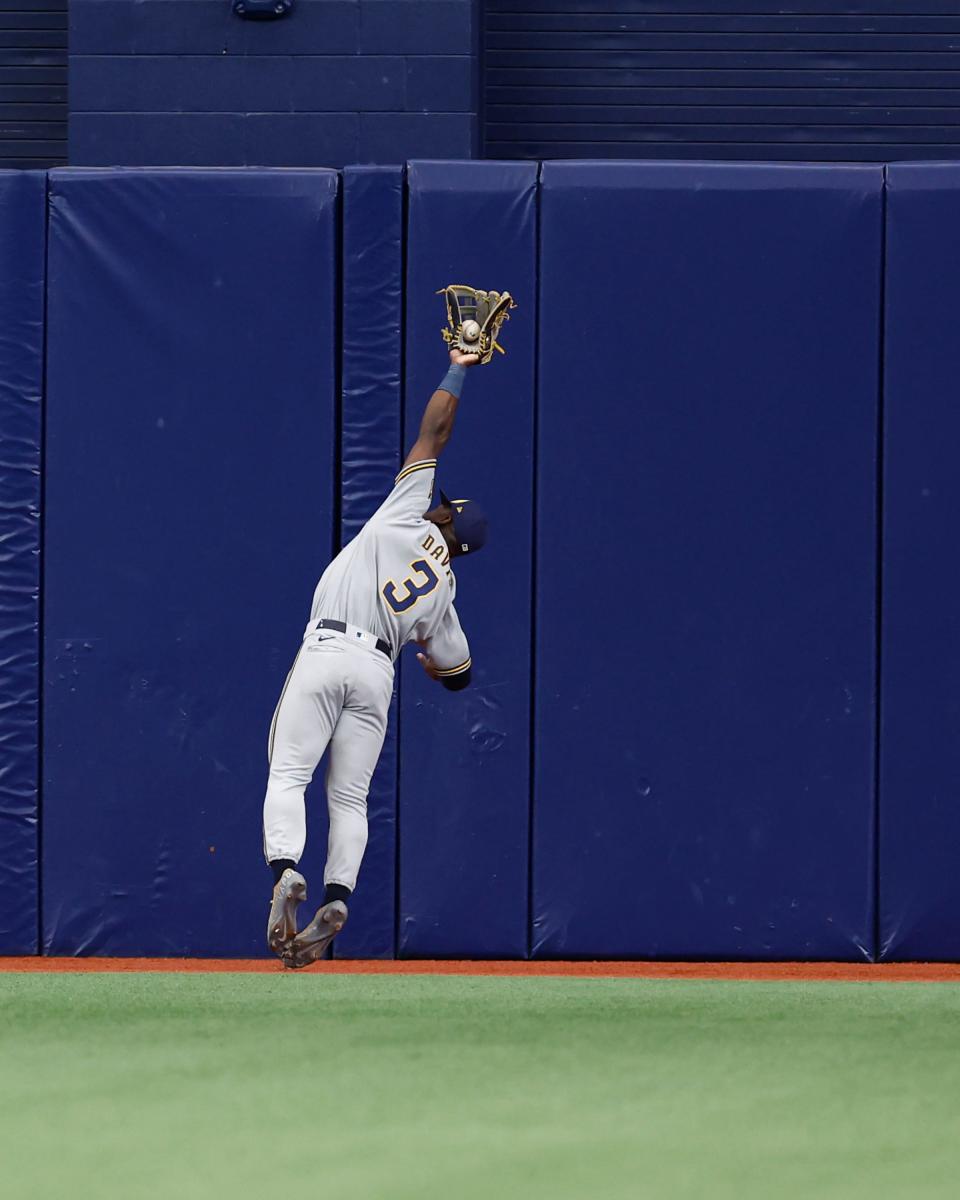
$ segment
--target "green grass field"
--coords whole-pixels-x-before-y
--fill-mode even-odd
[[[960,989],[950,984],[769,983],[413,976],[25,974],[0,974],[0,1177],[3,1196],[25,1200],[179,1200],[320,1195],[334,1200],[610,1200],[630,1197],[762,1200],[955,1197],[960,1188]]]

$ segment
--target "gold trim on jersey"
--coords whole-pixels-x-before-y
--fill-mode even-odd
[[[411,474],[416,471],[428,469],[436,469],[437,463],[436,459],[424,460],[412,464],[402,469],[395,479],[395,485],[400,483],[404,479]]]
[[[472,663],[472,658],[468,657],[463,663],[455,667],[447,669],[437,669],[436,673],[438,677],[448,677],[462,673],[471,667]]]

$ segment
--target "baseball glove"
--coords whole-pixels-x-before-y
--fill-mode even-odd
[[[468,354],[478,354],[480,363],[485,364],[491,361],[494,351],[506,353],[496,340],[503,322],[509,318],[509,309],[517,306],[508,292],[482,291],[466,285],[450,285],[436,293],[445,296],[448,323],[441,333],[447,345]]]

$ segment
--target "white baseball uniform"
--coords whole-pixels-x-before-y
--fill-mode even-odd
[[[469,648],[454,607],[456,584],[442,531],[423,517],[433,496],[436,459],[410,463],[397,477],[393,491],[359,533],[328,566],[316,588],[304,640],[285,683],[271,726],[268,752],[270,771],[264,806],[264,851],[268,862],[279,858],[299,862],[306,840],[304,793],[328,744],[330,753],[326,782],[330,827],[324,882],[354,888],[367,840],[366,797],[385,734],[394,678],[393,661],[408,641],[423,642],[448,687],[467,682],[471,665]],[[344,623],[346,633],[318,626],[318,621]]]

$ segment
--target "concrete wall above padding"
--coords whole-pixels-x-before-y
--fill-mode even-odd
[[[71,7],[70,72],[71,79],[70,162],[75,165],[340,166],[352,163],[399,163],[410,157],[471,157],[477,139],[475,0],[297,0],[288,16],[272,21],[243,20],[233,13],[228,0],[73,0]]]

